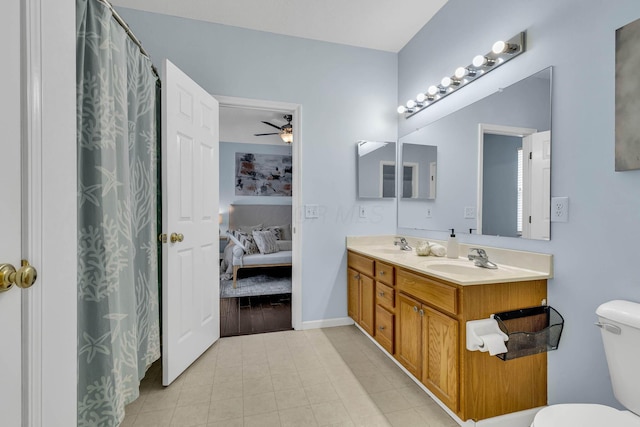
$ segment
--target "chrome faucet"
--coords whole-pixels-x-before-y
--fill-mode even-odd
[[[469,250],[468,259],[474,261],[474,265],[485,268],[492,269],[497,269],[497,265],[489,260],[485,250],[480,248],[470,248]]]
[[[401,250],[408,251],[412,250],[412,249],[411,245],[410,247],[407,241],[404,237],[396,237],[396,240],[394,241],[394,245],[399,246]]]

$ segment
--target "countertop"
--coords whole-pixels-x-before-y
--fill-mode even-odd
[[[446,242],[429,239],[393,235],[391,236],[347,236],[346,245],[348,250],[421,273],[448,281],[463,286],[547,279],[553,277],[553,257],[549,254],[537,253],[474,245],[460,244],[459,252],[463,257],[453,259],[445,257],[425,256],[417,256],[415,248],[419,242],[426,240],[446,246]],[[486,251],[490,260],[498,265],[498,269],[489,269],[475,266],[466,256],[470,247],[480,247]],[[409,251],[403,251],[393,244],[395,237],[405,237],[413,249]]]

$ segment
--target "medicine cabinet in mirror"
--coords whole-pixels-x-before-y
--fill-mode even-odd
[[[440,119],[401,138],[398,142],[403,153],[405,144],[431,146],[437,150],[437,199],[411,200],[403,198],[398,199],[398,228],[446,231],[452,227],[458,232],[544,240],[550,239],[550,193],[551,133],[551,68],[547,68]]]
[[[359,141],[357,147],[357,185],[359,198],[396,198],[396,142]]]

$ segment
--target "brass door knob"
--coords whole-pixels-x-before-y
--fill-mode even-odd
[[[177,233],[173,232],[175,233],[171,233],[170,238],[171,243],[182,242],[184,238],[183,234]]]
[[[32,286],[35,282],[37,278],[37,270],[32,266],[26,260],[22,260],[21,266],[17,271],[13,265],[7,263],[3,264],[0,264],[0,293],[9,290],[14,285],[24,289]]]

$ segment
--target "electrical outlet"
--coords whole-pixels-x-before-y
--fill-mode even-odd
[[[432,210],[431,208],[427,208],[426,213],[426,218],[432,218]]]
[[[464,218],[467,219],[474,219],[476,216],[476,212],[475,207],[464,207]]]
[[[305,205],[305,218],[318,218],[319,216],[319,210],[318,205],[314,204],[309,204]]]
[[[365,218],[367,217],[367,213],[366,206],[362,205],[360,205],[359,208],[359,217],[361,218]]]
[[[551,200],[551,222],[568,222],[569,206],[569,197],[553,197]]]

